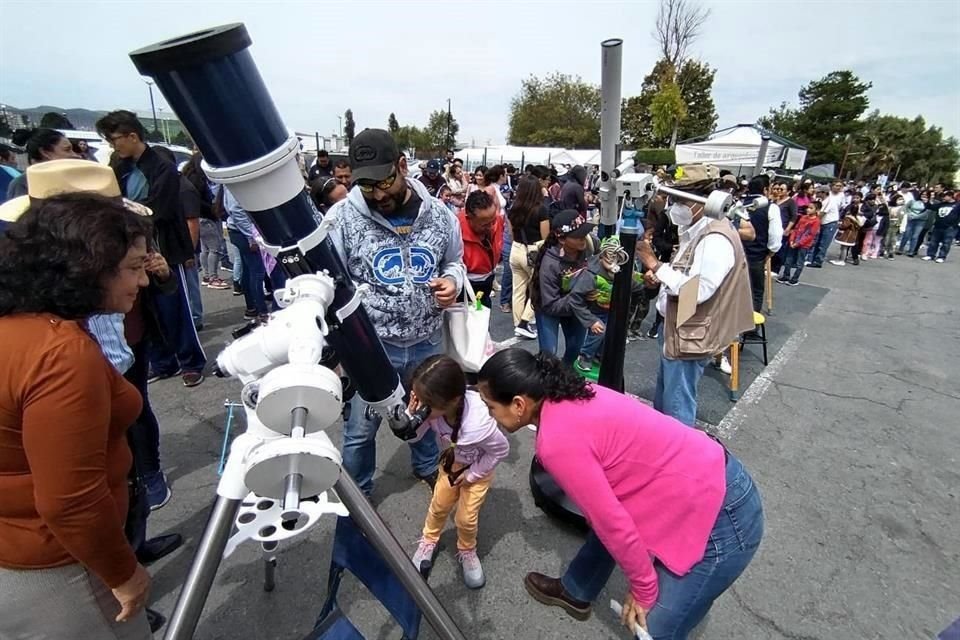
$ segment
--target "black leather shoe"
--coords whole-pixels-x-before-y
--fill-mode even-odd
[[[166,620],[165,616],[154,610],[147,608],[146,613],[151,634],[155,633],[164,626]]]
[[[588,619],[591,614],[591,604],[574,599],[564,591],[560,579],[556,578],[551,578],[542,574],[532,572],[527,574],[524,580],[524,584],[527,590],[534,599],[548,606],[559,606],[575,619],[583,621]]]
[[[147,566],[166,556],[174,551],[182,545],[183,539],[180,534],[167,534],[169,535],[158,536],[145,541],[136,554],[138,560],[142,565]]]

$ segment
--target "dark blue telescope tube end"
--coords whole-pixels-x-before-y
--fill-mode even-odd
[[[193,65],[218,62],[223,58],[244,50],[251,45],[252,41],[243,23],[233,23],[201,30],[144,47],[131,53],[130,56],[140,74],[152,77],[162,73],[169,73],[182,69],[186,60]]]
[[[355,383],[360,395],[395,426],[404,406],[402,385],[361,303],[348,271],[326,233],[321,233],[295,157],[299,146],[296,136],[288,132],[250,53],[251,38],[243,24],[235,23],[206,29],[151,45],[129,54],[139,72],[152,78],[204,156],[204,170],[211,181],[228,186],[235,199],[250,215],[269,250],[290,276],[326,271],[337,284],[334,300],[327,312],[330,334],[326,337],[340,355],[344,368]]]
[[[141,74],[152,78],[211,166],[226,167],[241,165],[267,155],[284,144],[289,135],[249,51],[252,41],[243,23],[235,23],[202,30],[145,47],[131,53],[130,57]]]

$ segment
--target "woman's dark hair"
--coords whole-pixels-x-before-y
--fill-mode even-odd
[[[571,400],[586,400],[594,397],[594,393],[585,379],[555,356],[544,352],[535,355],[523,349],[514,347],[497,352],[486,361],[478,375],[479,382],[485,385],[491,398],[501,404],[509,404],[515,396],[525,395],[537,401],[544,399],[556,401]]]
[[[519,181],[514,202],[509,212],[508,217],[511,225],[512,237],[516,240],[524,240],[528,243],[534,243],[540,240],[539,235],[532,239],[528,238],[522,239],[521,231],[526,227],[531,216],[535,216],[543,206],[543,197],[539,179],[534,176],[525,176]]]
[[[67,320],[81,320],[102,311],[104,299],[103,279],[114,272],[138,238],[151,238],[150,224],[147,220],[126,209],[121,202],[94,194],[77,193],[57,196],[34,202],[18,221],[9,225],[0,238],[0,317],[17,313],[51,313]]]
[[[42,151],[51,151],[66,137],[57,130],[46,128],[36,128],[34,129],[21,129],[14,132],[11,137],[11,141],[16,145],[25,148],[30,161],[36,162],[40,162],[44,160]]]
[[[488,169],[485,165],[480,165],[472,172],[474,176],[478,173],[480,173],[485,176]]]
[[[535,261],[530,283],[530,302],[534,309],[540,308],[542,301],[540,281],[540,273],[543,260],[549,249],[560,244],[560,239],[558,235],[551,231],[538,252]]]
[[[0,159],[9,162],[15,160],[15,151],[9,146],[5,144],[0,143]]]
[[[538,179],[550,179],[551,176],[549,168],[543,165],[536,165],[531,170],[530,174]]]
[[[484,177],[487,184],[496,184],[502,176],[506,174],[503,165],[495,165],[484,171]]]

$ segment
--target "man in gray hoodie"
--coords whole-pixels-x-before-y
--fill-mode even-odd
[[[346,199],[333,206],[326,215],[336,217],[331,238],[354,281],[369,288],[362,301],[393,365],[403,382],[407,383],[410,374],[425,358],[443,351],[441,326],[443,309],[456,301],[466,276],[463,259],[463,242],[458,221],[440,201],[430,196],[425,186],[418,181],[407,178],[407,164],[389,133],[379,129],[366,129],[355,137],[350,148],[353,187]],[[354,396],[350,416],[344,427],[343,465],[367,495],[372,492],[376,458],[376,436],[380,418],[366,418],[366,403]],[[435,439],[427,438],[410,446],[414,474],[432,486],[436,479],[438,450]]]

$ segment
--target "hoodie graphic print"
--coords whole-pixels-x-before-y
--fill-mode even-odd
[[[449,277],[460,291],[466,271],[463,265],[463,243],[458,221],[441,202],[429,196],[425,187],[418,181],[407,180],[407,184],[422,200],[419,212],[408,233],[400,235],[380,213],[370,210],[358,188],[353,188],[347,198],[331,208],[326,217],[335,216],[335,225],[330,235],[355,283],[368,285],[369,290],[362,300],[380,339],[395,345],[408,345],[427,339],[441,327],[442,310],[437,304],[428,283],[432,278]]]

